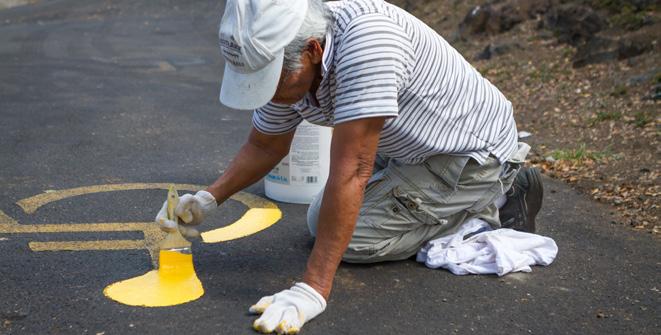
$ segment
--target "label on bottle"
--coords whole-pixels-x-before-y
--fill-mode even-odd
[[[290,152],[266,177],[268,180],[276,183],[292,185],[317,185],[320,181],[320,153],[319,140],[320,132],[319,127],[308,125],[299,125],[291,145]]]
[[[287,156],[279,163],[267,174],[266,179],[272,182],[281,184],[288,185],[290,180],[289,167],[289,156]]]
[[[298,128],[290,150],[290,183],[294,185],[314,185],[319,183],[320,161],[319,144],[320,128],[316,126],[307,126]]]

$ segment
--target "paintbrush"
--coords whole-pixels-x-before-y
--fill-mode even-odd
[[[176,229],[168,233],[160,245],[160,250],[167,250],[190,254],[191,252],[191,242],[184,238],[179,229]],[[167,201],[167,211],[168,219],[177,222],[179,225],[179,219],[174,213],[179,201],[179,197],[174,185],[170,185],[168,190]]]

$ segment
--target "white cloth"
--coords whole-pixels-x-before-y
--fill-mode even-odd
[[[511,229],[505,229],[491,230],[490,226],[484,221],[479,219],[471,219],[464,224],[457,233],[442,237],[429,242],[417,253],[417,261],[423,263],[430,268],[444,268],[456,275],[479,274],[495,274],[502,276],[511,272],[532,272],[531,265],[541,265],[545,266],[551,264],[557,255],[558,249],[553,239],[536,234],[521,232]],[[478,233],[464,240],[465,236],[474,232]]]

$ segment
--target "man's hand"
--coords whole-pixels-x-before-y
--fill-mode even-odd
[[[261,298],[256,304],[250,307],[249,312],[263,315],[253,323],[253,328],[258,331],[265,333],[271,333],[275,331],[279,334],[297,334],[304,323],[315,317],[324,311],[326,307],[326,300],[314,289],[304,283],[300,282],[295,284],[292,288],[280,292],[274,295]]]
[[[198,191],[195,195],[189,194],[185,194],[179,198],[179,202],[175,210],[175,215],[181,220],[183,224],[192,225],[199,225],[210,211],[217,207],[216,199],[207,191]],[[194,227],[180,226],[173,220],[168,220],[167,209],[167,201],[165,201],[155,220],[160,226],[163,231],[170,232],[178,228],[184,236],[188,238],[199,237],[199,232]]]

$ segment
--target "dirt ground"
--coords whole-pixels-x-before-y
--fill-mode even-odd
[[[456,37],[457,28],[466,13],[483,1],[449,1],[392,1],[413,13],[439,32],[512,101],[519,130],[533,134],[526,141],[532,144],[533,151],[529,157],[530,164],[540,167],[547,175],[564,180],[596,200],[612,205],[614,214],[620,219],[610,224],[623,224],[658,235],[661,230],[659,222],[661,186],[659,179],[661,168],[659,137],[661,133],[659,113],[658,86],[661,82],[661,64],[655,51],[624,60],[573,68],[571,57],[577,50],[568,44],[560,43],[551,31],[539,29],[539,19],[523,22],[507,32],[491,36],[476,36],[461,40]],[[507,52],[487,60],[477,60],[476,56],[490,44],[508,46]],[[653,15],[658,19],[658,13],[647,13]]]

